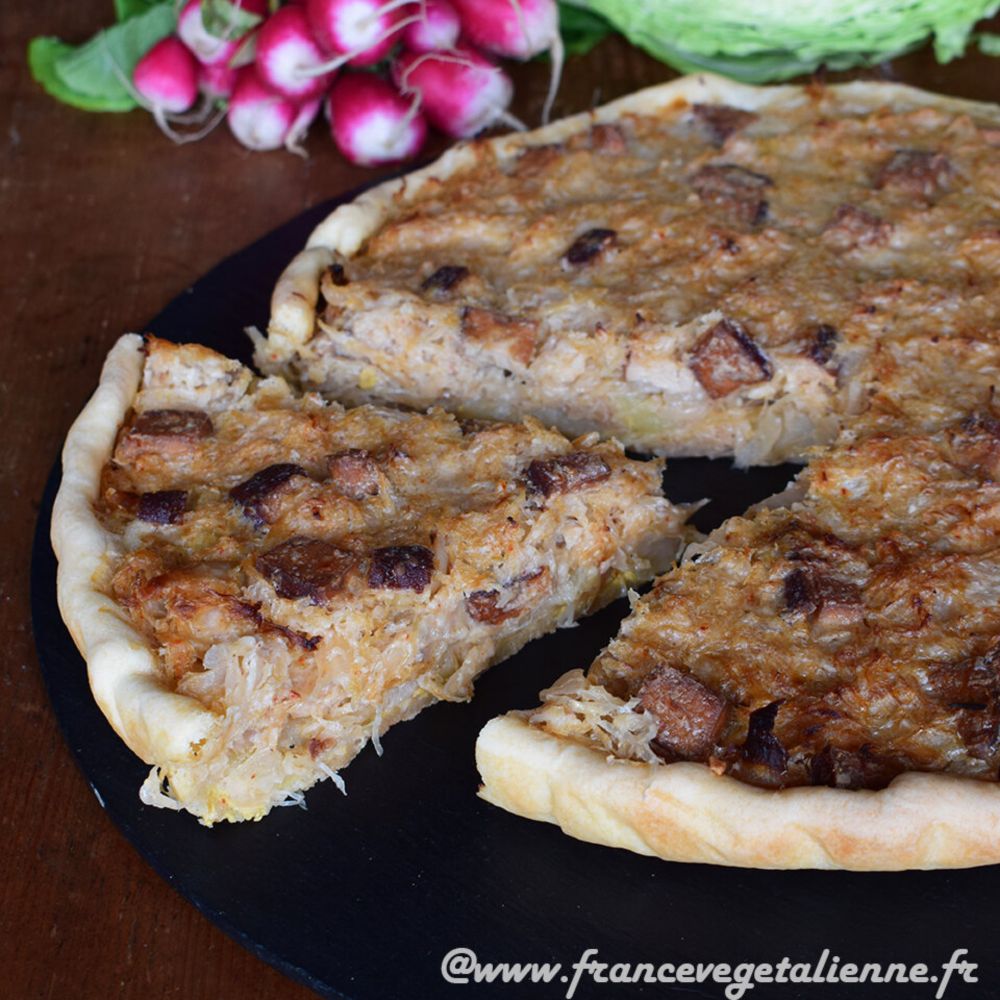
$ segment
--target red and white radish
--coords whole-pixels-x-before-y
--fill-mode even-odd
[[[200,0],[188,0],[181,9],[178,15],[177,30],[180,38],[201,64],[208,65],[227,62],[235,52],[236,44],[231,40],[223,39],[209,33],[204,27]]]
[[[282,7],[266,21],[257,32],[255,65],[261,81],[279,94],[294,101],[306,101],[320,96],[328,85],[332,74],[322,68],[324,56],[312,33],[304,9],[298,6]]]
[[[405,47],[412,52],[423,53],[453,48],[457,44],[461,29],[461,25],[458,14],[453,5],[446,0],[420,0],[417,5],[417,10],[403,30],[402,37]]]
[[[199,88],[202,94],[213,101],[228,99],[232,94],[235,84],[238,71],[225,63],[217,63],[209,65],[202,64],[199,69]]]
[[[134,69],[131,83],[119,72],[120,81],[131,89],[138,103],[150,112],[161,131],[178,144],[197,141],[214,129],[224,115],[224,111],[217,109],[213,118],[213,101],[209,99],[201,101],[198,108],[189,112],[199,96],[199,63],[177,36],[171,36],[157,42],[139,61]],[[200,126],[197,130],[184,133],[175,131],[171,123]]]
[[[333,139],[344,156],[353,163],[365,166],[372,166],[400,161],[416,155],[426,139],[427,125],[415,102],[407,101],[387,81],[371,73],[349,73],[340,77],[331,88],[328,99],[328,111]]]
[[[500,120],[523,127],[505,112],[513,93],[513,83],[504,71],[473,49],[458,47],[451,51],[426,53],[404,53],[395,62],[392,69],[394,81],[404,94],[416,96],[430,122],[450,136],[462,138],[471,136]]]
[[[396,36],[403,23],[399,18],[399,8],[412,5],[412,0],[306,0],[306,10],[315,36],[322,46],[335,58],[325,65],[331,70],[347,63],[357,66],[373,65],[387,56],[396,40]]]
[[[198,64],[194,57],[177,36],[169,36],[156,43],[136,64],[133,74],[133,87],[160,123],[168,114],[178,114],[189,110],[194,104],[198,96]]]
[[[507,58],[526,59],[548,49],[558,31],[558,13],[554,0],[451,0],[460,15],[464,36],[478,47]]]
[[[203,65],[228,64],[236,54],[241,40],[246,33],[239,34],[233,33],[231,37],[221,37],[211,33],[205,28],[202,8],[203,0],[187,0],[178,15],[178,34],[181,39]],[[267,0],[229,0],[233,7],[259,17],[265,16],[267,12]]]
[[[477,46],[498,56],[523,60],[548,50],[552,63],[550,85],[543,111],[543,122],[548,120],[561,76],[564,58],[564,49],[559,30],[557,0],[451,0],[457,8],[465,37]]]
[[[301,103],[297,103],[270,89],[258,79],[252,67],[244,67],[239,71],[229,104],[227,118],[231,132],[240,143],[251,150],[266,151],[284,147],[299,151],[298,145],[319,109],[320,102],[317,97]]]

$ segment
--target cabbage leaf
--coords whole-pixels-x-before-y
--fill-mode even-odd
[[[709,70],[754,84],[810,73],[822,65],[834,70],[874,64],[915,48],[932,38],[937,61],[946,62],[964,53],[976,22],[1000,9],[1000,0],[781,0],[647,0],[563,0],[569,4],[600,14],[637,46],[684,73]]]

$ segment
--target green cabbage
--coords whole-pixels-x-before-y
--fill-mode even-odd
[[[1000,9],[1000,0],[562,0],[566,3],[600,14],[629,39],[655,57],[684,72],[714,71],[748,82],[760,83],[812,72],[822,64],[834,70],[874,64],[914,48],[932,36],[936,58],[943,63],[963,54],[976,21]]]

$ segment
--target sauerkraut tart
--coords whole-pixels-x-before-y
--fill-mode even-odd
[[[436,699],[466,700],[478,673],[532,639],[606,603],[671,562],[686,512],[662,498],[659,463],[628,460],[616,444],[569,440],[537,424],[462,423],[440,411],[422,414],[364,406],[352,411],[313,395],[297,395],[279,378],[258,379],[243,366],[203,347],[125,336],[107,358],[99,387],[68,435],[52,525],[61,612],[87,664],[94,697],[117,732],[153,768],[141,794],[147,803],[187,809],[205,823],[262,817],[272,806],[300,800],[304,790],[346,765],[367,742]]]
[[[258,342],[257,363],[345,400],[437,405],[470,416],[517,419],[529,413],[574,435],[596,430],[640,451],[666,455],[734,455],[743,466],[802,457],[810,445],[834,439],[843,416],[864,408],[871,385],[885,375],[884,357],[980,345],[1000,339],[1000,232],[996,224],[1000,169],[1000,108],[881,82],[756,88],[702,74],[667,83],[533,132],[462,144],[426,169],[380,186],[339,208],[317,228],[275,287],[267,341]]]
[[[1000,861],[1000,415],[986,408],[930,432],[857,431],[811,464],[779,502],[730,520],[687,552],[681,565],[656,582],[588,672],[571,671],[544,693],[541,708],[492,720],[478,738],[477,755],[485,799],[521,815],[556,823],[573,836],[669,859],[776,868],[900,869],[969,866]]]

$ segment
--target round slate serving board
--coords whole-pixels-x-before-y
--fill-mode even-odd
[[[91,699],[82,663],[55,605],[55,561],[47,538],[59,467],[54,470],[40,511],[32,565],[33,624],[41,664],[55,712],[87,779],[110,816],[149,863],[206,915],[257,955],[326,996],[370,1000],[422,997],[563,997],[568,986],[558,976],[551,984],[445,983],[441,961],[455,947],[472,948],[482,962],[559,962],[566,973],[585,949],[597,948],[597,961],[639,963],[816,962],[825,948],[845,962],[926,962],[933,974],[960,947],[979,965],[975,987],[954,979],[946,995],[957,999],[996,996],[1000,969],[993,942],[992,889],[1000,889],[1000,870],[888,874],[752,871],[671,864],[568,839],[553,827],[516,818],[478,800],[473,750],[476,733],[494,714],[537,704],[537,693],[569,667],[588,665],[628,611],[624,600],[570,630],[542,639],[481,678],[472,704],[439,704],[386,734],[382,759],[369,747],[345,772],[347,798],[327,782],[307,794],[308,809],[276,809],[263,822],[203,828],[190,815],[143,807],[136,792],[148,769],[118,739]],[[316,207],[219,265],[152,320],[147,329],[166,339],[199,342],[248,362],[247,325],[265,326],[274,280],[334,202]],[[726,462],[672,461],[664,485],[674,500],[714,498],[694,519],[703,530],[783,487],[795,470],[788,466],[739,472]],[[755,986],[749,997],[934,997],[935,986]],[[711,981],[676,987],[596,984],[583,977],[576,997],[654,995],[721,998],[724,987]]]

